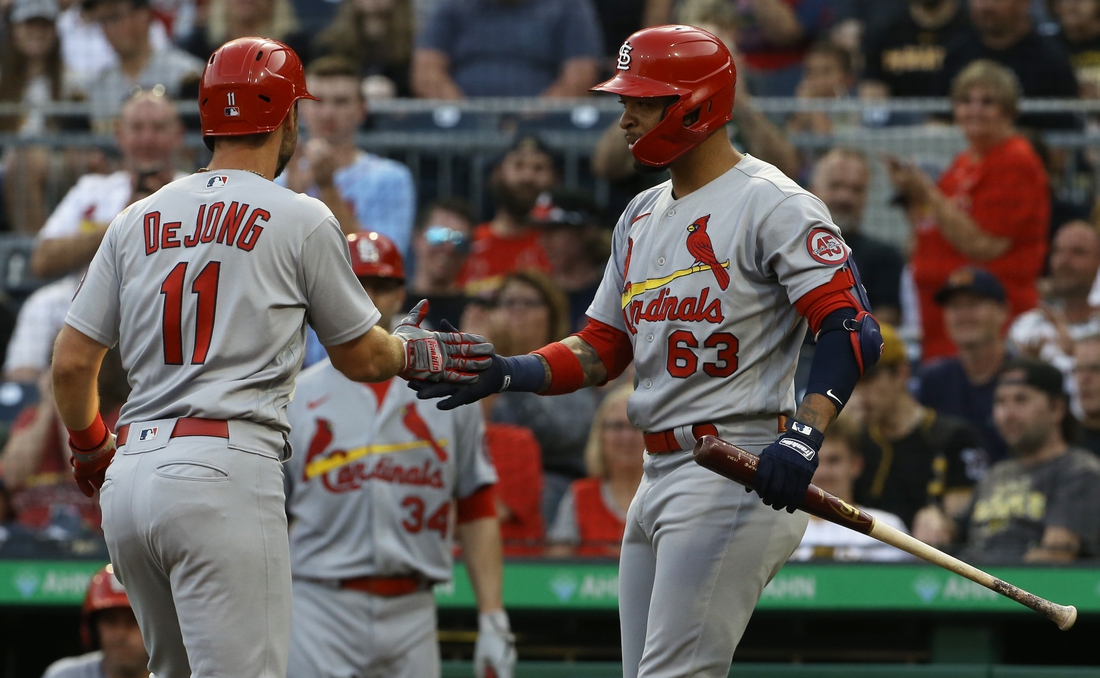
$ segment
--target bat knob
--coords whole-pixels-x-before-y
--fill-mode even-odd
[[[1077,608],[1071,605],[1065,607],[1057,622],[1059,629],[1065,631],[1070,629],[1074,625],[1077,618]]]

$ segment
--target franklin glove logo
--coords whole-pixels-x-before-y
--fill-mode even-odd
[[[794,450],[809,461],[812,461],[815,455],[815,451],[810,447],[799,441],[789,438],[785,438],[777,442],[780,444]]]

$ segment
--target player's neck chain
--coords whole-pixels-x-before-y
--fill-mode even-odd
[[[241,168],[233,168],[248,172],[267,180],[267,177],[259,173],[252,170]],[[197,170],[197,173],[202,173],[212,171],[208,167],[204,167]]]

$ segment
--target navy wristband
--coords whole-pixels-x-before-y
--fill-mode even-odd
[[[788,422],[787,428],[789,432],[794,432],[806,437],[811,442],[819,449],[823,443],[824,439],[824,433],[806,424],[793,419]]]
[[[538,355],[531,354],[503,358],[504,366],[504,381],[501,391],[511,391],[539,393],[546,387],[546,369],[542,360]]]

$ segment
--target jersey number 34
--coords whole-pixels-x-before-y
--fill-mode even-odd
[[[180,262],[173,268],[160,287],[160,292],[164,297],[162,328],[165,365],[183,365],[183,290],[188,266],[188,262]],[[191,284],[191,291],[197,298],[196,322],[191,364],[204,364],[210,347],[216,312],[217,296],[221,262],[211,261],[202,270]]]

